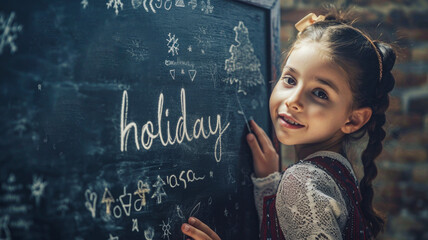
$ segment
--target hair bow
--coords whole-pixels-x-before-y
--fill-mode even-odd
[[[296,29],[300,32],[301,32],[307,27],[313,24],[314,23],[325,20],[325,16],[324,15],[320,15],[317,17],[314,13],[310,13],[304,17],[299,21],[295,24]]]

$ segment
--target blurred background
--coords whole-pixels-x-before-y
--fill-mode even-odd
[[[385,139],[383,152],[377,160],[378,176],[374,181],[375,195],[375,207],[386,215],[387,221],[385,232],[377,239],[428,239],[428,110],[428,0],[390,0],[329,1],[307,0],[281,0],[281,47],[283,52],[287,51],[297,34],[294,24],[309,13],[322,14],[324,4],[332,3],[339,6],[352,8],[359,18],[355,26],[366,32],[372,38],[398,45],[398,57],[393,72],[396,82],[395,88],[392,92],[390,98],[390,107],[387,113],[387,135]],[[293,149],[282,145],[283,166],[285,167],[294,162]]]

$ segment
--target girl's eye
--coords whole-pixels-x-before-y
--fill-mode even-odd
[[[284,82],[285,83],[288,85],[295,85],[296,83],[296,82],[292,77],[288,76],[284,76],[282,79]]]
[[[313,93],[314,95],[322,99],[328,100],[328,96],[324,91],[320,90],[315,90]]]

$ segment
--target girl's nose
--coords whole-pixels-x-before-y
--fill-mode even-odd
[[[301,100],[302,96],[302,90],[298,90],[296,89],[292,95],[287,99],[286,99],[285,103],[288,108],[293,110],[297,112],[299,112],[303,111],[303,107],[304,108]]]

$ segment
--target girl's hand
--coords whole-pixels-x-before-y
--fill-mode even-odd
[[[247,141],[251,149],[253,157],[253,164],[256,178],[262,178],[267,176],[279,170],[279,156],[276,151],[271,141],[267,135],[264,130],[257,125],[254,120],[251,120],[250,123],[252,131],[256,134],[250,133],[247,136]]]
[[[198,219],[194,217],[190,217],[188,221],[189,224],[186,223],[182,224],[181,229],[183,233],[184,234],[191,237],[195,240],[220,240],[220,237],[210,228]]]

